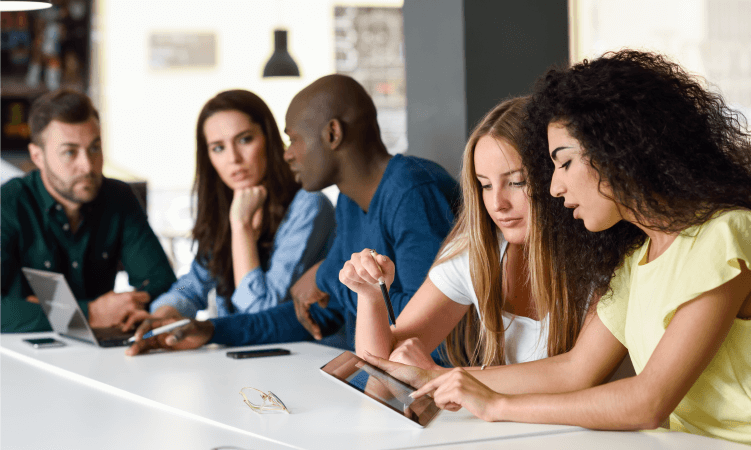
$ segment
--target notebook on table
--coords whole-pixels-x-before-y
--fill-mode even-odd
[[[103,347],[127,346],[127,340],[135,333],[131,332],[123,332],[119,327],[97,328],[92,328],[80,307],[69,286],[63,274],[24,267],[22,270],[48,319],[53,331],[63,336],[91,343]]]

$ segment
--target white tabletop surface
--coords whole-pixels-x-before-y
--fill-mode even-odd
[[[127,450],[136,448],[149,449],[210,449],[222,446],[232,446],[242,449],[288,450],[296,448],[273,442],[251,434],[175,411],[165,407],[157,407],[149,402],[118,394],[107,389],[96,387],[35,367],[4,353],[0,353],[0,448],[20,450],[59,449],[88,449]]]
[[[402,448],[454,443],[458,445],[477,440],[504,439],[575,431],[581,428],[567,426],[505,423],[487,423],[464,411],[454,413],[443,411],[427,428],[421,429],[372,403],[353,390],[343,386],[321,373],[320,367],[341,353],[341,350],[312,343],[298,343],[277,345],[292,350],[293,355],[239,360],[226,357],[226,349],[209,347],[191,351],[154,353],[135,357],[125,357],[123,348],[101,348],[63,338],[69,344],[63,348],[34,349],[21,339],[33,336],[49,336],[49,333],[19,335],[3,334],[0,339],[0,351],[9,356],[52,373],[130,399],[137,399],[155,407],[163,407],[191,418],[221,425],[278,443],[306,449],[367,449]],[[272,391],[284,401],[292,414],[256,414],[243,403],[239,390],[245,386]]]
[[[748,450],[750,447],[740,444],[681,432],[659,431],[651,431],[629,432],[583,430],[562,434],[533,436],[503,441],[495,440],[474,442],[469,446],[461,444],[453,444],[437,446],[420,447],[420,450],[463,450],[468,448],[474,450],[493,450],[502,449],[525,450],[550,450],[555,449],[578,450],[588,449],[597,450]]]
[[[264,347],[283,347],[291,350],[293,355],[240,360],[226,358],[226,349],[211,346],[192,351],[150,354],[134,357],[123,356],[124,348],[105,349],[63,338],[69,344],[65,347],[36,350],[21,340],[25,338],[52,335],[48,333],[0,335],[0,363],[2,447],[8,442],[14,444],[7,448],[45,448],[39,445],[23,446],[29,434],[50,427],[65,443],[87,438],[86,445],[59,446],[65,448],[210,448],[232,444],[241,449],[269,448],[334,449],[462,448],[489,449],[507,445],[513,448],[565,448],[744,449],[741,445],[679,433],[611,433],[587,431],[577,427],[507,423],[486,423],[463,411],[455,413],[444,411],[424,430],[375,405],[352,390],[323,375],[318,369],[342,351],[312,343],[284,344]],[[243,403],[239,391],[244,385],[272,391],[286,403],[292,414],[256,414]],[[48,400],[55,401],[54,393],[66,392],[59,398],[64,404],[45,405]]]

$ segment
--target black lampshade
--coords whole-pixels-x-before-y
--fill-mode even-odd
[[[0,11],[17,11],[34,10],[45,9],[50,7],[53,5],[47,1],[27,0],[23,1],[17,0],[2,0],[0,3]]]
[[[300,76],[298,67],[289,53],[287,49],[287,30],[277,29],[274,33],[275,50],[266,65],[263,72],[263,77],[273,77],[296,76]]]

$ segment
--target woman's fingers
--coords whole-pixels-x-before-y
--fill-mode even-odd
[[[254,186],[252,189],[254,190],[253,194],[257,197],[259,204],[263,203],[266,199],[267,195],[267,191],[265,187],[262,185],[257,185],[259,186]]]
[[[386,359],[381,358],[371,354],[366,350],[362,358],[370,364],[388,373],[390,373],[397,369],[403,367],[403,364],[398,363],[390,361]]]
[[[395,267],[392,261],[388,257],[375,253],[370,249],[366,248],[359,252],[351,254],[350,260],[347,261],[340,272],[340,281],[346,284],[349,282],[356,283],[367,283],[372,285],[377,284],[383,280],[389,288],[393,281],[395,272]]]
[[[421,387],[411,394],[410,393],[410,397],[415,398],[419,398],[434,391],[440,385],[440,381],[441,377],[438,377],[426,383]]]
[[[362,280],[364,282],[376,285],[383,276],[380,269],[373,256],[371,256],[370,249],[365,249],[358,253],[353,253],[351,256],[351,261],[357,274]]]
[[[354,263],[351,260],[346,262],[340,271],[340,281],[345,284],[354,283],[363,283],[362,277],[358,273]]]
[[[360,252],[360,257],[364,267],[365,267],[374,279],[382,281],[389,287],[393,281],[395,273],[395,266],[391,259],[384,255],[378,254],[377,250],[365,249]]]
[[[435,399],[435,393],[452,380],[462,376],[462,372],[465,372],[460,368],[456,368],[427,382],[419,389],[410,395],[414,398],[418,398],[429,393],[434,392],[433,396]]]
[[[477,417],[486,421],[504,420],[502,414],[503,408],[500,408],[498,401],[504,397],[492,390],[475,378],[468,372],[460,368],[453,370],[441,380],[440,385],[434,384],[435,389],[432,395],[437,406],[443,409],[454,411],[464,408]]]
[[[234,221],[245,224],[249,224],[253,221],[255,213],[261,208],[267,197],[267,192],[264,186],[259,185],[251,187],[239,189],[234,191],[233,198],[230,208],[230,218]]]
[[[433,360],[429,353],[431,353],[425,346],[422,341],[418,338],[413,337],[397,343],[389,358],[389,360],[419,367],[426,370],[442,369]]]
[[[392,260],[386,255],[378,254],[376,260],[384,274],[386,281],[390,284],[393,280],[395,272],[395,266]]]

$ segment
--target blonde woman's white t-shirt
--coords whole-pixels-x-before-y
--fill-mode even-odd
[[[543,322],[526,317],[516,315],[503,311],[502,318],[504,326],[505,346],[505,358],[506,364],[511,364],[531,361],[547,358],[547,319]],[[465,305],[474,305],[479,312],[478,300],[474,290],[470,273],[468,249],[453,258],[438,265],[431,269],[429,273],[429,278],[440,291],[454,302]],[[508,244],[502,237],[499,242],[502,256],[505,252]]]

